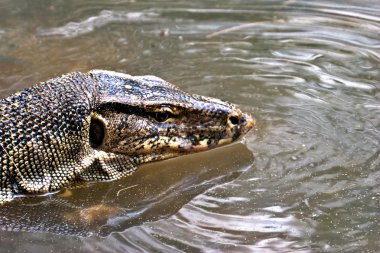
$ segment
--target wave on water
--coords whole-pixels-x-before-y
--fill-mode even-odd
[[[38,28],[37,33],[42,36],[62,36],[70,38],[75,37],[92,32],[97,28],[105,26],[111,23],[118,23],[141,22],[148,22],[157,21],[159,14],[152,12],[134,12],[118,11],[102,10],[99,15],[88,17],[88,18],[78,22],[70,22],[64,25],[59,27],[47,28]]]

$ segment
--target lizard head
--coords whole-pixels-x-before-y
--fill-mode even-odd
[[[246,133],[253,127],[254,121],[252,117],[240,111],[235,105],[218,99],[186,93],[175,86],[155,76],[132,76],[115,72],[100,70],[94,70],[88,73],[99,83],[99,95],[91,117],[90,132],[90,141],[93,148],[107,152],[132,157],[136,162],[141,163],[173,157],[183,154],[207,150],[233,142]]]

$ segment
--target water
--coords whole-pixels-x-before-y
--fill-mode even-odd
[[[80,252],[216,252],[380,252],[380,83],[380,5],[378,1],[223,1],[51,1],[3,0],[0,4],[0,97],[5,96],[17,90],[66,72],[101,68],[141,75],[154,74],[176,84],[186,91],[229,100],[255,116],[258,123],[254,130],[240,143],[212,151],[144,166],[133,176],[111,183],[96,184],[66,192],[33,199],[19,199],[1,208],[1,224],[10,218],[16,232],[0,232],[0,252]]]

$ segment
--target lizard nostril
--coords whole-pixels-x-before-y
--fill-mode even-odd
[[[240,122],[239,118],[236,116],[232,115],[228,117],[228,120],[230,124],[234,126],[239,124]]]

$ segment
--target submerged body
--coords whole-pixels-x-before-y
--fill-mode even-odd
[[[180,155],[209,149],[230,143],[252,128],[254,121],[249,115],[243,113],[232,104],[216,99],[187,93],[159,78],[152,76],[134,76],[105,70],[94,70],[87,73],[71,73],[41,83],[1,100],[0,107],[0,203],[11,200],[17,195],[32,193],[43,193],[60,189],[63,187],[85,181],[98,181],[113,180],[132,173],[138,165],[152,161],[162,160]]]

